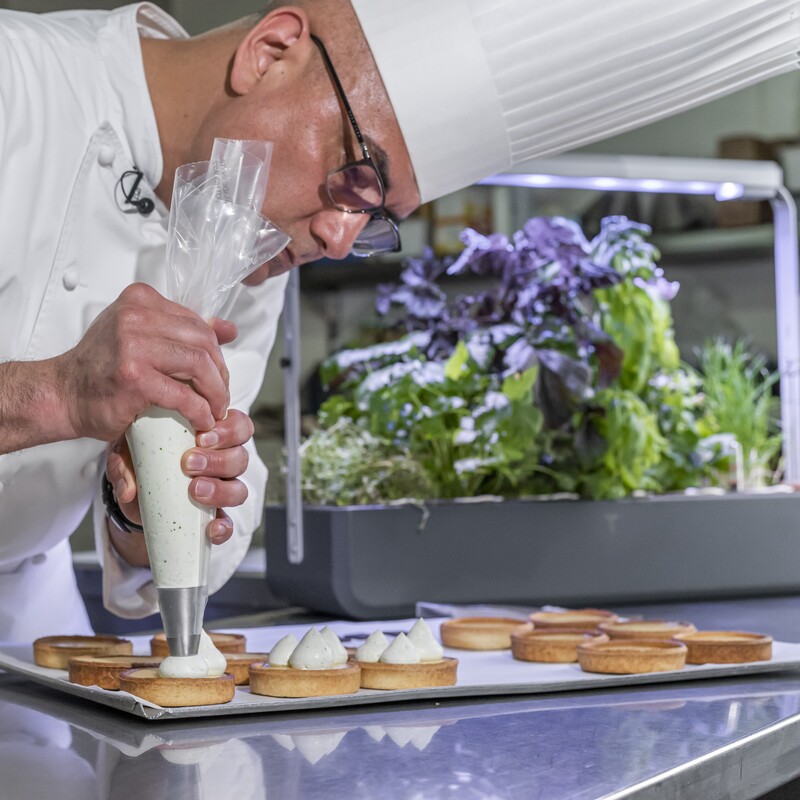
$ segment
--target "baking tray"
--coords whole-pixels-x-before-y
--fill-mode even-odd
[[[39,667],[33,663],[32,645],[0,645],[0,668],[25,677],[39,684],[151,721],[318,709],[325,709],[414,700],[546,693],[749,675],[800,669],[800,644],[774,642],[772,661],[734,665],[687,665],[683,670],[631,675],[603,675],[582,672],[577,664],[542,664],[518,661],[512,658],[510,651],[477,652],[446,649],[445,654],[459,658],[458,681],[456,686],[394,691],[360,690],[353,695],[307,698],[271,698],[251,693],[247,687],[238,687],[231,703],[221,705],[167,709],[141,700],[130,694],[69,683],[66,671]],[[375,629],[391,634],[409,630],[415,619],[365,622],[332,622],[326,623],[349,645],[356,645]],[[292,633],[299,638],[308,630],[308,624],[227,630],[245,634],[249,652],[266,652],[284,635]],[[149,637],[132,636],[135,654],[149,654]],[[436,635],[442,619],[428,619],[428,624]]]

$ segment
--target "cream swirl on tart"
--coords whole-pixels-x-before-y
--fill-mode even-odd
[[[331,650],[333,655],[333,664],[341,664],[347,662],[349,656],[346,649],[339,638],[328,626],[324,626],[320,631],[320,635]]]
[[[409,640],[419,652],[421,661],[433,661],[442,660],[444,653],[443,648],[433,635],[430,629],[423,619],[419,618],[412,627],[407,635]]]
[[[269,663],[275,666],[288,666],[290,656],[299,643],[295,635],[290,633],[280,639],[269,652]]]
[[[425,622],[420,619],[412,629],[416,628],[413,638],[422,643],[424,658],[409,634],[401,633],[383,650],[377,661],[359,661],[361,669],[361,687],[371,689],[411,689],[438,686],[447,686],[456,684],[457,659],[442,656],[430,658],[436,651],[427,646],[428,636],[433,637]]]
[[[205,630],[201,630],[200,641],[197,654],[192,656],[167,656],[158,667],[159,676],[163,678],[195,678],[220,677],[226,672],[227,662],[225,657],[215,645]]]
[[[344,661],[341,660],[341,654],[330,637],[336,635],[330,630],[326,635],[311,627],[294,648],[288,636],[278,642],[270,653],[269,664],[252,664],[249,669],[250,689],[257,694],[281,697],[304,697],[347,694],[358,691],[360,680],[360,670],[357,664],[347,660],[347,654],[336,636],[337,641],[344,654]]]
[[[381,655],[388,646],[389,642],[382,631],[376,630],[368,636],[364,643],[356,649],[355,656],[357,661],[374,663],[379,661]]]
[[[208,676],[219,676],[225,673],[227,664],[226,657],[215,645],[211,637],[207,634],[205,630],[201,630],[198,654],[208,663]]]
[[[288,666],[294,669],[305,670],[325,669],[334,665],[334,654],[319,631],[312,627],[303,637],[289,657]]]

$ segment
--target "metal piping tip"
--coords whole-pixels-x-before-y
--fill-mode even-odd
[[[175,656],[192,656],[198,653],[201,632],[208,592],[207,585],[187,588],[158,588],[159,606],[170,655]]]

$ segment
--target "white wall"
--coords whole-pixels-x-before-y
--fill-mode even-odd
[[[726,136],[746,134],[768,139],[798,137],[800,133],[800,71],[799,69],[670,118],[589,146],[584,151],[603,153],[715,157],[717,139]]]

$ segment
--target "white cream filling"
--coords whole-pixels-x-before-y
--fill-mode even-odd
[[[388,647],[389,643],[382,631],[376,630],[356,649],[356,659],[363,662],[374,663],[379,661],[382,654]]]
[[[224,674],[227,668],[227,661],[225,655],[219,651],[205,630],[201,630],[200,640],[198,654],[204,658],[208,665],[208,676],[213,677],[218,677]]]
[[[199,654],[191,656],[168,656],[161,663],[159,667],[159,676],[163,678],[203,678],[209,676],[209,666],[206,660]]]
[[[339,638],[328,626],[324,626],[320,632],[323,639],[328,646],[332,650],[334,664],[345,664],[348,660],[348,654],[346,649],[342,644]]]
[[[297,669],[327,669],[334,666],[334,654],[318,630],[311,628],[303,637],[289,658],[288,666]]]
[[[419,652],[421,661],[437,661],[443,659],[443,649],[439,642],[435,639],[429,627],[423,619],[419,618],[412,627],[408,634],[408,638],[414,645]]]
[[[298,640],[291,632],[279,640],[272,648],[269,653],[269,664],[275,666],[288,666],[290,656],[298,644]]]
[[[384,651],[381,655],[379,659],[381,663],[398,664],[411,664],[420,663],[420,653],[404,633],[400,633]]]

